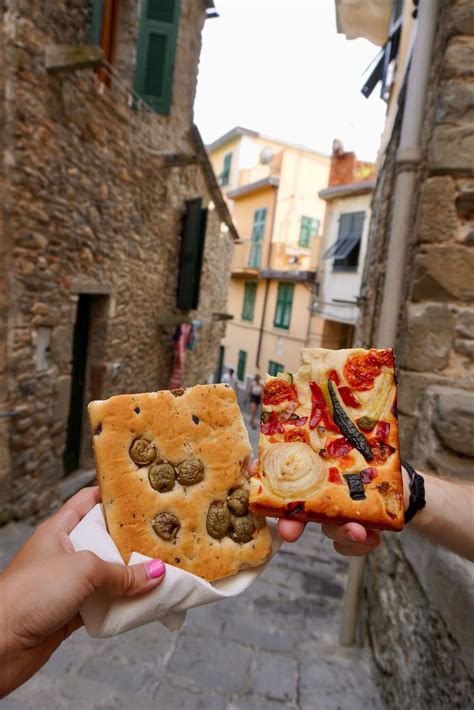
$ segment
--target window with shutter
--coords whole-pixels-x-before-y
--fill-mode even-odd
[[[300,232],[298,244],[304,248],[311,248],[311,238],[317,236],[319,229],[320,223],[318,219],[302,216],[301,221]]]
[[[268,374],[271,376],[275,377],[279,372],[283,372],[285,368],[284,369],[284,365],[274,361],[269,361],[268,370]]]
[[[229,184],[230,174],[232,159],[232,153],[228,153],[224,155],[223,165],[223,169],[221,174],[219,180],[221,186],[225,186]]]
[[[159,113],[165,115],[169,114],[171,105],[172,87],[179,19],[179,0],[143,0],[137,55],[137,61],[135,87],[136,92]]]
[[[179,266],[177,300],[177,308],[184,311],[188,311],[198,308],[199,302],[200,283],[204,250],[207,215],[208,210],[202,208],[202,198],[197,198],[187,202],[183,223]]]
[[[242,320],[253,321],[254,317],[255,302],[256,298],[257,284],[256,282],[245,282],[244,299],[242,313]]]
[[[279,283],[278,286],[277,300],[274,321],[274,326],[280,328],[289,329],[291,320],[291,316],[293,299],[294,285],[290,283]]]
[[[353,271],[357,269],[359,260],[360,247],[365,217],[365,212],[360,212],[341,214],[340,219],[338,236],[336,244],[337,248],[334,254],[333,271]]]
[[[259,268],[261,263],[262,249],[267,212],[267,208],[261,208],[256,210],[255,209],[251,240],[251,247],[248,266],[251,268]]]
[[[90,34],[90,39],[91,43],[102,48],[104,58],[109,64],[113,64],[115,54],[119,12],[120,0],[93,0]],[[109,87],[111,83],[110,74],[103,67],[98,70],[99,79]]]
[[[238,358],[237,375],[238,380],[243,382],[245,378],[246,363],[247,357],[247,351],[239,350]]]

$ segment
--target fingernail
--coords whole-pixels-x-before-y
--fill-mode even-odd
[[[356,539],[351,531],[347,531],[345,534],[345,537],[348,541],[353,542],[357,542]]]
[[[156,559],[157,560],[152,560],[146,564],[147,573],[150,579],[155,579],[160,577],[164,574],[165,570],[165,565],[162,560]]]

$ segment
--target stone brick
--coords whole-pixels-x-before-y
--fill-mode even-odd
[[[69,364],[72,360],[73,328],[69,325],[61,325],[55,327],[53,330],[51,344],[51,355],[53,363],[58,365]]]
[[[434,127],[433,138],[430,146],[429,163],[430,171],[435,172],[450,173],[453,175],[471,175],[473,171],[472,156],[474,153],[474,132],[471,126],[467,125],[461,125],[459,126],[442,124]]]
[[[439,93],[437,97],[436,110],[435,119],[436,123],[448,123],[464,121],[473,123],[474,119],[474,82],[461,82],[445,81],[441,83]]]
[[[443,76],[448,77],[460,77],[473,75],[474,59],[474,37],[464,36],[458,36],[452,38],[449,42],[445,54],[445,61],[443,67]]]
[[[283,702],[288,702],[295,701],[297,697],[297,665],[295,659],[289,655],[261,652],[258,656],[257,663],[252,682],[252,689],[255,694],[260,695]]]
[[[455,236],[458,224],[457,215],[455,207],[455,183],[451,177],[431,177],[424,183],[421,204],[420,227],[419,233],[421,242],[439,242],[451,239]]]
[[[457,317],[456,334],[465,337],[469,338],[474,339],[474,310],[467,309],[459,313]]]
[[[474,250],[461,245],[431,245],[423,248],[415,259],[415,276],[412,295],[414,301],[430,300],[435,301],[446,301],[454,298],[468,301],[474,299],[474,280],[471,276],[474,272]]]
[[[474,458],[474,398],[471,392],[463,390],[441,387],[431,389],[432,395],[435,399],[436,414],[433,418],[433,426],[443,444],[449,449],[460,455]]]
[[[404,336],[404,341],[400,350],[399,360],[401,367],[408,370],[425,371],[440,370],[448,365],[454,328],[454,316],[449,307],[443,304],[425,303],[421,304],[408,304]]]
[[[454,344],[454,350],[459,353],[474,360],[474,340],[455,339]]]
[[[154,698],[155,703],[152,707],[161,708],[180,708],[183,710],[225,710],[227,704],[225,699],[211,692],[204,692],[198,693],[183,689],[177,688],[165,683],[160,684]]]
[[[253,654],[250,650],[236,643],[209,638],[206,642],[206,647],[204,655],[202,641],[191,637],[180,637],[175,652],[170,660],[169,667],[173,674],[192,682],[202,689],[213,690],[223,693],[232,694],[243,690],[247,681]],[[208,662],[209,657],[213,659],[213,664]]]
[[[408,460],[412,457],[413,447],[418,425],[418,419],[415,417],[409,416],[399,413],[399,441],[401,454],[403,458]]]
[[[299,691],[299,709],[304,710],[314,710],[319,707],[323,710],[335,710],[350,709],[380,710],[380,698],[376,687],[368,672],[362,673],[360,661],[349,658],[345,659],[333,658],[329,655],[318,663],[315,668],[312,658],[304,655],[300,664]],[[336,687],[332,680],[335,676],[339,680]]]
[[[66,419],[69,412],[71,385],[71,376],[60,376],[56,382],[56,398],[53,416],[55,419],[62,420]]]
[[[474,35],[474,7],[470,0],[460,0],[451,10],[449,14],[449,20],[451,28],[451,31],[466,35],[469,34]]]
[[[457,186],[456,209],[462,215],[469,215],[470,213],[474,213],[474,181],[458,181]]]

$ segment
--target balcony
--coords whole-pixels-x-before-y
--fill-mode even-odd
[[[283,243],[272,243],[270,263],[268,263],[268,243],[257,243],[246,240],[240,244],[236,245],[232,265],[232,277],[244,277],[253,276],[268,279],[289,279],[297,281],[314,281],[315,269],[311,262],[311,257],[307,250],[297,246]]]

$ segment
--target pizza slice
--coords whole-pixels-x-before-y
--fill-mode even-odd
[[[211,581],[231,575],[244,568],[260,565],[269,557],[271,546],[270,532],[263,518],[256,518],[249,510],[249,489],[247,470],[251,450],[248,437],[233,390],[223,385],[198,385],[190,389],[114,396],[107,400],[90,402],[88,409],[98,476],[108,530],[126,563],[133,551],[162,560]]]
[[[317,348],[301,350],[302,364],[296,374],[281,373],[276,377],[268,378],[264,387],[260,437],[258,470],[250,483],[250,507],[255,514],[329,523],[358,522],[368,527],[391,530],[401,530],[404,524],[403,493],[399,451],[396,400],[396,382],[392,349],[377,350],[349,349],[335,351]]]

